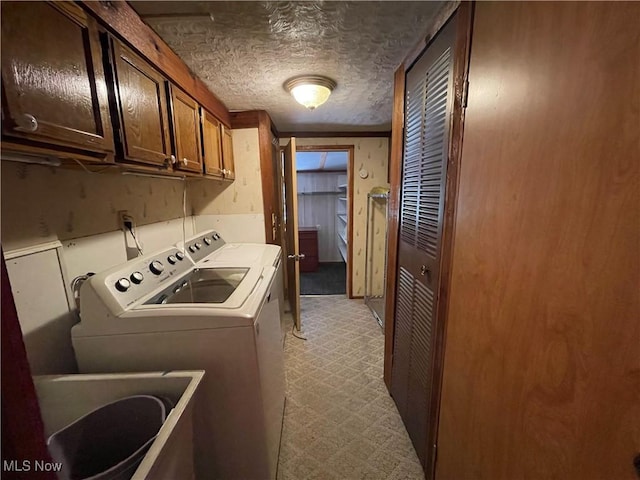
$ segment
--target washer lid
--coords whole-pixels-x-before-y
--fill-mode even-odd
[[[217,250],[203,260],[201,265],[232,266],[272,266],[276,265],[280,257],[281,248],[277,245],[263,244],[253,244],[249,243],[243,244],[238,244],[228,243]]]

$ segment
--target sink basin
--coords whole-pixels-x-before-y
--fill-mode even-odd
[[[67,427],[100,407],[128,397],[150,395],[170,400],[175,407],[171,410],[144,457],[131,478],[136,480],[149,479],[190,479],[194,478],[192,431],[192,413],[197,389],[204,375],[204,371],[176,371],[161,373],[100,374],[86,374],[39,376],[34,377],[34,382],[47,437]]]

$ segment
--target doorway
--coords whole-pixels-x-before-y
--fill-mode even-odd
[[[352,147],[329,146],[298,146],[296,157],[299,252],[304,256],[300,262],[300,295],[348,295],[350,291],[350,271],[351,205],[352,191],[349,172],[352,161]]]

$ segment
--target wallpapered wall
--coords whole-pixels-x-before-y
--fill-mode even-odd
[[[2,227],[2,243],[5,250],[25,247],[53,240],[64,240],[115,231],[119,228],[118,210],[127,210],[138,226],[183,217],[183,181],[106,173],[93,174],[80,170],[70,170],[62,168],[2,161],[1,197]],[[255,240],[256,236],[264,239],[263,209],[259,154],[258,128],[233,130],[233,145],[237,179],[232,183],[207,180],[187,180],[187,214],[225,216],[233,230],[235,223],[256,232],[244,241]]]
[[[183,216],[183,195],[184,181],[149,178],[108,173],[92,174],[85,171],[1,161],[1,207],[2,243],[4,251],[56,240],[64,240],[114,231],[119,228],[118,210],[127,210],[134,218],[137,225],[145,225]],[[187,214],[191,209],[187,198]]]
[[[236,175],[235,181],[230,184],[226,182],[197,181],[190,186],[190,192],[193,208],[193,213],[197,215],[205,214],[226,215],[263,213],[263,205],[260,166],[258,129],[253,128],[233,130],[233,147]]]
[[[261,175],[260,171],[259,136],[257,128],[233,129],[233,145],[236,179],[233,183],[204,180],[189,183],[189,193],[192,204],[192,211],[195,216],[197,229],[201,230],[213,228],[219,231],[227,241],[265,243],[265,238]]]
[[[349,145],[354,145],[354,165],[353,214],[353,243],[351,247],[352,257],[352,295],[357,296],[364,296],[364,290],[366,230],[367,195],[372,188],[376,186],[388,187],[388,168],[389,146],[388,138],[344,137],[340,138],[296,138],[296,146]],[[368,176],[365,180],[358,176],[358,172],[363,169],[367,169]],[[281,139],[281,145],[286,145],[290,139]]]

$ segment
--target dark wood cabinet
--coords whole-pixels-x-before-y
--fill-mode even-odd
[[[2,149],[7,160],[10,154],[24,159],[32,156],[59,159],[65,164],[77,166],[76,162],[109,163],[126,170],[169,174],[180,172],[193,176],[233,180],[235,175],[231,131],[219,120],[228,121],[228,114],[219,116],[219,101],[210,102],[212,94],[197,87],[201,84],[174,74],[184,66],[174,60],[149,56],[145,44],[122,34],[122,18],[113,18],[110,13],[82,2],[1,2],[2,17]],[[117,10],[133,15],[132,11],[118,5]],[[100,27],[93,15],[103,19]],[[103,14],[116,23],[105,22]],[[184,90],[175,85],[195,88]]]
[[[318,258],[318,232],[316,228],[306,228],[302,227],[298,229],[299,245],[299,253],[304,254],[304,258],[300,260],[300,272],[313,272],[317,270],[319,261]]]
[[[110,52],[113,75],[110,81],[114,92],[112,113],[115,129],[118,159],[127,162],[137,162],[154,165],[164,165],[168,167],[171,163],[171,149],[167,103],[166,82],[162,75],[147,62],[117,40],[107,39],[111,44]]]
[[[222,158],[221,124],[214,116],[204,109],[201,109],[202,131],[202,140],[204,169],[205,175],[221,178],[224,176]]]
[[[197,102],[183,91],[173,85],[170,85],[171,100],[172,120],[174,139],[174,154],[176,158],[174,168],[178,170],[196,173],[202,173],[203,169],[202,160],[199,106]]]
[[[2,26],[2,98],[3,134],[21,141],[79,149],[109,159],[113,156],[114,146],[100,45],[96,22],[75,4],[68,2],[1,2]]]
[[[231,180],[235,180],[235,168],[233,152],[232,135],[231,130],[222,125],[222,156],[224,172],[225,178]]]

